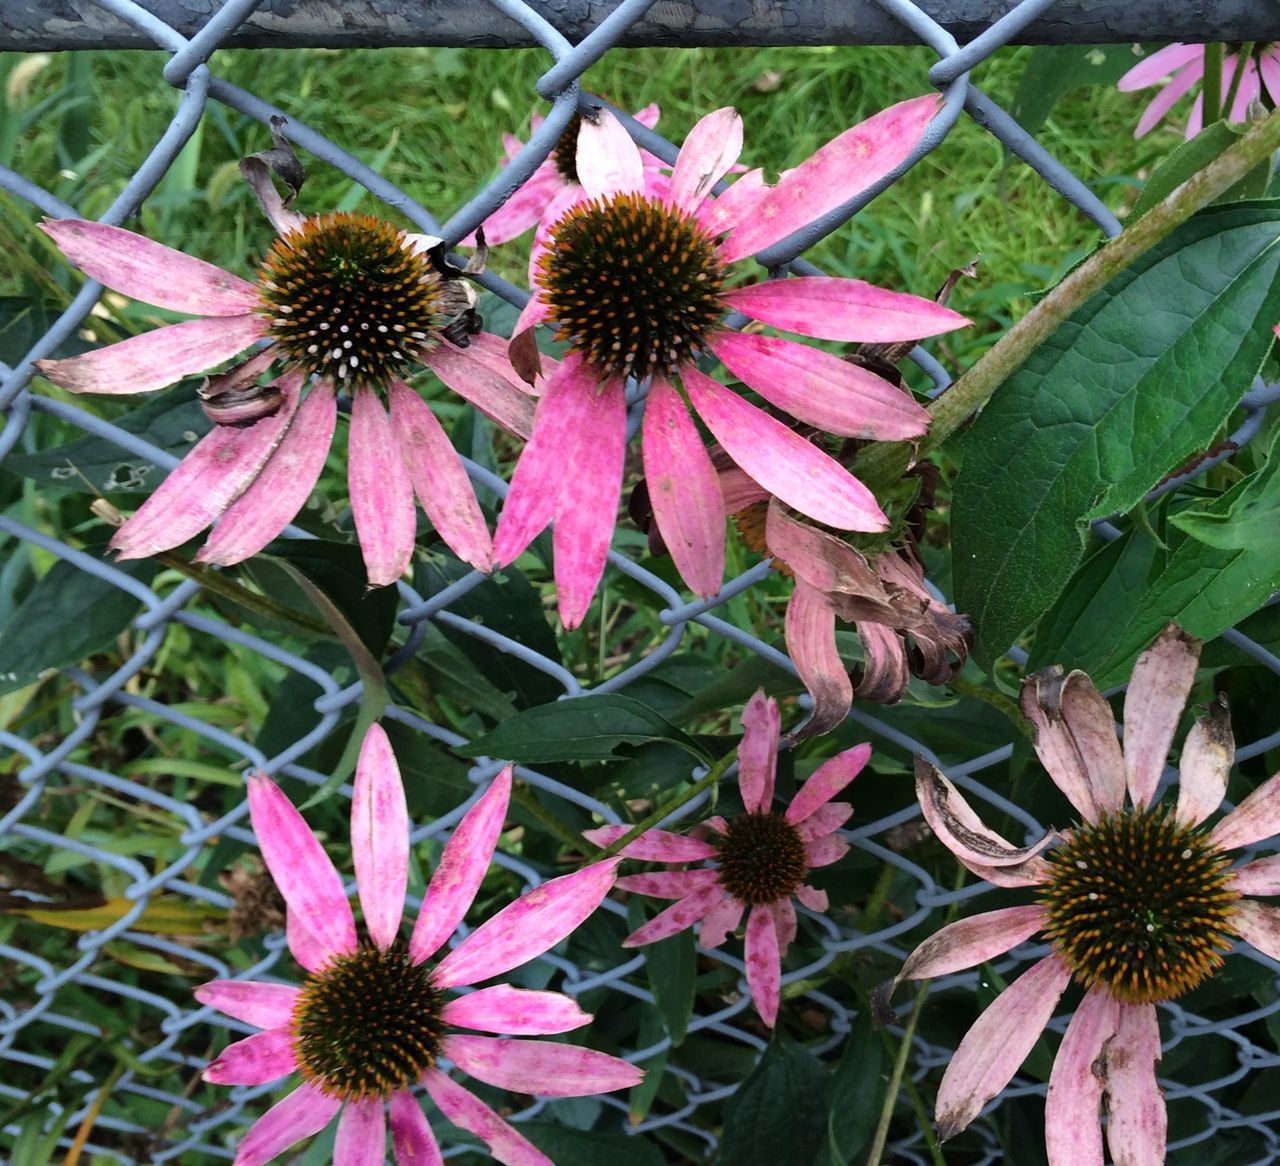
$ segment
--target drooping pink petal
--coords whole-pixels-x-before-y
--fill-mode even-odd
[[[1157,1082],[1155,1068],[1161,1058],[1161,1044],[1157,1014],[1153,1004],[1122,1004],[1118,1008],[1115,1037],[1107,1047],[1105,1055],[1106,1090],[1108,1103],[1107,1141],[1114,1161],[1122,1166],[1163,1166],[1166,1159],[1167,1118],[1163,1095]]]
[[[696,411],[732,459],[764,488],[791,507],[828,526],[846,530],[882,531],[888,524],[872,493],[831,457],[798,434],[689,365],[681,369],[681,377]]]
[[[302,402],[278,446],[248,486],[224,512],[196,557],[196,561],[224,566],[242,562],[267,546],[302,509],[323,470],[336,425],[336,399],[332,384],[323,381],[315,385]]]
[[[666,908],[621,941],[624,948],[642,946],[676,934],[690,927],[701,918],[705,917],[726,894],[723,887],[717,882],[699,888]]]
[[[790,945],[794,940],[797,933],[797,918],[793,903],[788,898],[775,901],[767,905],[773,921],[777,938],[780,957],[785,956]]]
[[[263,1166],[292,1145],[324,1128],[343,1104],[340,1098],[328,1096],[312,1085],[304,1083],[266,1112],[250,1129],[237,1148],[234,1166]]]
[[[729,262],[760,251],[855,197],[906,160],[940,107],[940,97],[932,94],[897,103],[840,134],[787,174],[754,203],[750,216],[740,222],[722,246],[722,261]]]
[[[662,862],[691,862],[713,857],[717,854],[717,847],[702,840],[658,829],[650,829],[625,846],[620,852],[623,857]],[[602,847],[607,847],[631,831],[632,827],[625,825],[607,825],[582,832],[585,838]]]
[[[483,224],[486,242],[491,246],[497,246],[516,238],[538,224],[547,205],[557,192],[567,184],[552,159],[546,159],[506,202],[486,218]],[[472,236],[459,244],[474,246],[476,239]],[[517,152],[521,144],[517,142]]]
[[[1107,992],[1095,989],[1087,992],[1071,1019],[1052,1067],[1045,1106],[1045,1139],[1049,1166],[1104,1166],[1103,1143],[1098,1113],[1106,1080],[1095,1069],[1109,1040],[1114,1036],[1118,1019],[1118,1004]]]
[[[654,375],[645,406],[642,446],[644,467],[649,497],[657,527],[683,579],[696,594],[706,598],[718,593],[724,573],[725,553],[725,512],[719,479],[701,438],[678,392],[663,377]]]
[[[389,1106],[389,1117],[394,1155],[398,1166],[443,1166],[444,1162],[437,1143],[419,1103],[407,1090],[401,1090],[391,1096]]]
[[[288,1075],[295,1070],[294,1037],[289,1028],[277,1028],[255,1034],[229,1045],[203,1072],[203,1079],[213,1084],[246,1085],[264,1084]]]
[[[893,628],[870,619],[860,619],[857,624],[857,630],[863,653],[862,676],[854,692],[856,698],[888,704],[896,703],[905,693],[910,680],[910,671],[904,643]]]
[[[989,866],[964,859],[959,859],[963,865],[980,879],[993,885],[1008,888],[1017,888],[1041,886],[1050,881],[1052,871],[1044,859],[1037,855],[1021,863],[1001,867]]]
[[[741,901],[726,894],[705,913],[700,924],[698,940],[702,947],[710,949],[720,946],[731,932],[736,931],[741,922],[746,907]]]
[[[912,952],[895,978],[895,984],[908,980],[928,979],[966,969],[1003,954],[1035,934],[1045,923],[1045,911],[1039,904],[998,909],[962,919],[945,926],[926,939]]]
[[[1275,854],[1246,863],[1231,873],[1231,888],[1241,895],[1280,896],[1280,854]]]
[[[308,972],[318,972],[327,964],[332,955],[326,943],[316,938],[302,923],[298,912],[288,909],[286,913],[286,933],[287,945],[296,962]]]
[[[826,912],[829,907],[829,899],[826,891],[820,890],[803,883],[795,892],[797,900],[810,910],[821,913]]]
[[[829,802],[813,812],[796,825],[796,834],[805,842],[813,841],[831,833],[844,825],[852,815],[853,807],[851,803],[843,802]]]
[[[778,747],[780,732],[780,715],[776,701],[759,689],[748,701],[741,718],[744,734],[739,750],[739,783],[744,806],[748,813],[769,812],[773,797]]]
[[[723,302],[747,315],[779,329],[826,340],[886,343],[919,339],[968,326],[972,321],[943,305],[923,297],[887,290],[857,279],[820,276],[774,280],[733,289],[720,295]]]
[[[521,989],[502,984],[482,989],[447,1001],[440,1015],[446,1025],[509,1035],[543,1035],[567,1032],[589,1023],[592,1018],[580,1008],[576,1001],[562,993]]]
[[[543,883],[497,913],[465,938],[437,967],[432,979],[437,987],[444,988],[473,984],[505,972],[551,949],[581,924],[597,908],[612,886],[620,859],[616,858],[588,865],[575,872]]]
[[[849,842],[840,835],[827,835],[805,843],[805,863],[811,869],[833,864],[843,858],[849,849]]]
[[[471,1093],[438,1069],[430,1069],[423,1076],[423,1083],[429,1095],[449,1121],[480,1139],[489,1149],[494,1158],[505,1166],[554,1166],[550,1159],[530,1143],[507,1122]]]
[[[1235,755],[1235,745],[1225,698],[1220,696],[1210,704],[1208,716],[1194,723],[1183,746],[1180,762],[1176,817],[1185,824],[1198,825],[1221,804],[1226,792],[1228,777]]]
[[[488,869],[504,822],[512,788],[512,768],[508,765],[493,780],[489,788],[466,813],[453,832],[428,885],[409,945],[410,956],[415,965],[433,956],[452,934],[470,906]]]
[[[743,174],[723,193],[705,201],[694,214],[699,224],[712,235],[719,235],[732,229],[749,216],[756,202],[768,189],[762,169],[754,169]]]
[[[774,405],[799,419],[835,435],[878,440],[905,440],[923,435],[929,424],[929,413],[906,392],[865,368],[821,350],[785,338],[726,330],[717,334],[708,345],[733,374]]]
[[[780,1003],[780,985],[781,959],[776,928],[772,914],[767,907],[758,905],[752,907],[748,916],[745,941],[744,958],[748,987],[757,1012],[763,1022],[771,1029],[775,1025]]]
[[[1254,60],[1250,57],[1245,62],[1243,75],[1229,114],[1229,121],[1242,122],[1246,119],[1250,103],[1258,99],[1261,92],[1260,77]],[[1232,66],[1233,72],[1235,65],[1234,60]]]
[[[284,794],[270,779],[258,774],[250,774],[247,781],[250,815],[263,859],[287,905],[314,939],[322,945],[327,957],[355,952],[356,935],[353,915],[336,868],[298,811]]]
[[[239,354],[265,334],[265,324],[258,317],[246,315],[195,320],[164,326],[69,359],[36,361],[42,375],[70,392],[112,395],[146,393],[166,387],[189,375],[206,371]]]
[[[1060,956],[1052,955],[1034,964],[996,998],[968,1031],[947,1066],[937,1093],[935,1114],[939,1139],[945,1141],[968,1126],[987,1102],[1005,1087],[1042,1033],[1072,975]]]
[[[1272,102],[1280,102],[1280,50],[1274,45],[1269,45],[1262,53],[1259,60],[1259,67],[1263,83]]]
[[[1123,75],[1116,84],[1117,89],[1126,92],[1148,87],[1155,84],[1191,61],[1199,61],[1201,74],[1203,70],[1204,46],[1199,44],[1188,44],[1176,43],[1167,45],[1142,59]]]
[[[842,752],[824,762],[804,783],[793,798],[785,814],[785,819],[789,824],[798,825],[842,791],[853,781],[866,765],[871,755],[870,743],[863,743]]]
[[[852,682],[838,651],[835,636],[835,612],[823,594],[798,578],[786,610],[784,627],[787,650],[801,680],[813,700],[813,711],[799,733],[806,737],[824,734],[842,722],[851,708],[853,696]]]
[[[416,514],[412,485],[390,419],[372,388],[358,388],[353,394],[349,438],[348,487],[352,512],[370,587],[393,585],[404,573],[412,560],[416,530]]]
[[[408,881],[409,824],[405,794],[397,762],[384,729],[377,722],[367,729],[357,762],[352,803],[351,831],[352,851],[358,891],[368,933],[375,945],[386,951],[398,936]]]
[[[521,388],[521,382],[506,353],[506,342],[485,332],[473,337],[467,349],[463,350],[446,341],[422,355],[423,362],[452,390],[511,433],[527,439],[533,432],[534,402]]]
[[[345,1101],[338,1126],[333,1155],[334,1166],[383,1166],[385,1159],[386,1126],[382,1097]]]
[[[483,1082],[518,1093],[555,1097],[581,1096],[625,1088],[638,1084],[644,1072],[619,1058],[587,1048],[547,1041],[532,1041],[450,1034],[444,1042],[444,1052],[460,1069]]]
[[[718,475],[725,512],[732,514],[758,502],[768,502],[770,494],[737,466],[729,466],[718,471]]]
[[[1201,92],[1196,95],[1189,115],[1184,133],[1184,137],[1189,140],[1197,135],[1203,127],[1203,112],[1204,94]],[[1153,107],[1166,95],[1162,92],[1152,103]],[[1169,84],[1173,85],[1179,81],[1177,77]],[[1147,117],[1144,113],[1144,122]]]
[[[240,316],[251,312],[260,304],[258,287],[220,268],[153,241],[128,230],[92,221],[47,219],[38,225],[52,238],[65,255],[89,277],[126,296],[161,308],[202,317]]]
[[[1210,841],[1222,850],[1234,850],[1280,833],[1280,770],[1248,795],[1214,827],[1210,835]]]
[[[464,561],[481,571],[491,571],[493,564],[492,540],[472,484],[452,443],[427,403],[403,381],[393,377],[388,388],[391,425],[418,501],[444,542]]]
[[[594,119],[583,115],[579,128],[575,166],[580,184],[589,197],[604,199],[622,193],[643,193],[645,184],[644,168],[639,149],[619,121],[609,111],[600,109]]]
[[[1231,921],[1242,938],[1258,950],[1274,959],[1280,959],[1280,909],[1259,903],[1250,899],[1242,899],[1238,905],[1238,912]]]
[[[1137,658],[1127,690],[1124,707],[1124,755],[1129,793],[1135,808],[1145,809],[1150,803],[1165,765],[1172,740],[1195,677],[1202,642],[1171,625]]]
[[[681,899],[701,886],[716,882],[719,877],[718,871],[708,868],[700,868],[693,870],[634,874],[620,878],[616,882],[617,889],[659,898]]]
[[[681,148],[672,173],[670,197],[675,206],[689,214],[695,213],[716,185],[737,161],[743,146],[742,120],[736,109],[725,107],[704,116],[692,128]]]
[[[226,1015],[264,1029],[277,1028],[289,1023],[300,989],[294,985],[236,980],[216,980],[195,987],[193,994],[200,1003],[218,1010]]]

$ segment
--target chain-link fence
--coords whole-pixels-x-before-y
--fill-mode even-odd
[[[0,731],[0,742],[23,760],[0,791],[0,870],[9,907],[56,905],[55,875],[87,860],[114,870],[122,907],[107,926],[92,916],[56,963],[36,939],[37,923],[20,923],[3,945],[0,1103],[13,1138],[35,1104],[68,1147],[87,1114],[94,1116],[86,1149],[130,1163],[230,1161],[236,1136],[266,1105],[267,1086],[215,1091],[197,1084],[216,1025],[239,1026],[195,1005],[173,968],[193,979],[288,972],[282,934],[267,926],[251,966],[229,965],[216,947],[183,941],[154,922],[157,905],[183,920],[247,908],[244,887],[217,881],[211,848],[233,855],[254,848],[238,780],[222,801],[188,800],[132,763],[128,734],[178,733],[209,769],[252,767],[318,787],[329,775],[305,763],[349,725],[363,688],[333,656],[296,654],[202,581],[124,567],[3,514],[0,525],[7,560],[19,545],[63,565],[71,604],[79,578],[94,580],[81,601],[129,608],[121,659],[104,652],[64,671],[57,731]],[[289,110],[285,134],[316,161],[341,172],[427,232],[456,242],[484,220],[550,154],[585,97],[577,78],[618,43],[836,43],[864,39],[925,43],[939,58],[930,75],[945,103],[910,163],[942,144],[959,119],[971,117],[1110,237],[1121,225],[1086,184],[1053,158],[971,80],[970,70],[1029,31],[1039,40],[1280,35],[1256,5],[1079,5],[1083,24],[1043,0],[946,12],[947,28],[910,0],[844,5],[769,5],[733,20],[728,5],[685,6],[626,0],[608,10],[507,0],[453,6],[363,5],[290,6],[241,0],[208,6],[88,0],[71,4],[7,4],[0,25],[16,49],[152,44],[170,54],[161,78],[183,95],[176,114],[100,221],[123,224],[155,190],[203,119],[220,104],[263,123],[287,114],[270,97],[230,85],[206,62],[219,46],[238,43],[536,43],[550,62],[536,89],[553,109],[508,167],[445,223]],[[501,618],[512,595],[475,570],[426,570],[396,587],[395,636],[383,668],[393,681],[419,653],[445,650],[538,675],[544,701],[643,691],[683,647],[715,638],[791,674],[785,655],[724,617],[723,609],[767,580],[767,563],[746,570],[709,601],[689,602],[663,579],[617,550],[609,560],[634,600],[656,613],[654,628],[619,671],[592,685]],[[874,821],[862,800],[849,837],[861,866],[887,872],[895,901],[915,908],[874,928],[802,911],[818,958],[783,975],[819,1019],[810,1049],[820,1055],[838,1053],[859,1013],[837,986],[840,969],[869,957],[898,962],[922,925],[991,888],[941,886],[910,854],[918,810],[904,780]],[[1280,1026],[1280,992],[1269,1005],[1211,1022],[1174,1003],[1161,1006],[1166,1051],[1161,1079],[1173,1116],[1173,1152],[1245,1131],[1248,1161],[1280,1160],[1275,1101],[1230,1108],[1220,1098],[1231,1085],[1280,1066],[1280,1056],[1252,1035]],[[738,985],[742,962],[721,950],[699,953],[700,975],[724,977],[723,1006],[690,1018],[704,1057],[666,1057],[672,1041],[659,1029],[619,1050],[631,1060],[664,1068],[668,1083],[642,1119],[626,1124],[626,1098],[599,1098],[634,1136],[663,1132],[666,1150],[696,1161],[716,1149],[719,1108],[743,1078],[722,1065],[748,1065],[767,1044]],[[2,366],[0,460],[60,482],[72,471],[23,439],[40,418],[53,418],[116,474],[157,478],[179,459],[144,436],[30,386],[34,360],[52,355],[87,324],[103,289],[89,281],[14,367]],[[277,681],[269,721],[252,744],[195,700],[155,699],[155,678],[176,673],[185,656],[214,650],[262,656]],[[964,791],[1038,835],[1033,816],[983,784],[983,774],[1026,747],[1016,741],[940,757],[927,731],[858,706],[850,724],[882,750],[935,760]],[[655,1003],[644,954],[601,947],[593,960],[540,960],[569,994],[615,1009]],[[106,848],[91,829],[49,830],[46,799],[68,786],[140,810],[150,836],[169,840],[164,850]],[[619,820],[615,805],[536,768],[521,767],[532,812],[581,823]],[[123,1049],[104,1090],[98,1046],[120,1040],[83,1017],[89,997],[156,1035],[151,1046]],[[445,800],[422,813],[412,838],[419,846],[447,838],[470,786],[491,778],[501,763],[479,758]],[[888,180],[761,258],[768,267],[817,272],[797,256],[879,194]],[[467,744],[459,731],[395,707],[386,714],[409,740],[451,748]],[[0,170],[0,189],[57,219],[84,213],[14,172]],[[1244,399],[1245,417],[1223,457],[1257,435],[1279,392],[1261,384]],[[955,1046],[915,1037],[909,1075],[920,1083],[947,1063]],[[537,885],[547,866],[515,851],[498,857],[516,887]],[[621,112],[622,123],[642,146],[670,163],[677,147]],[[1223,641],[1280,677],[1280,659],[1237,631]],[[1005,1161],[993,1127],[978,1123],[970,1161]],[[891,1143],[888,1160],[925,1163],[924,1137],[918,1131]],[[500,499],[505,484],[476,460],[466,465],[480,490]],[[495,275],[479,277],[487,291],[519,305],[528,294]],[[993,968],[1007,978],[1043,950],[1026,944]],[[920,348],[911,357],[942,392],[949,372]],[[1004,1097],[1044,1093],[1043,1080],[1018,1075]],[[985,974],[969,972],[935,987],[982,991]],[[1242,761],[1280,745],[1279,735],[1240,743]],[[93,751],[119,765],[83,763],[104,734],[122,746]],[[549,1103],[536,1101],[514,1119],[536,1119]],[[446,1156],[476,1157],[477,1146],[460,1142]],[[139,976],[113,975],[122,952]],[[1221,1071],[1179,1074],[1196,1059]]]

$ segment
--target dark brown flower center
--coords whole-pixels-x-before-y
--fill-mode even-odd
[[[1202,983],[1219,967],[1235,933],[1231,920],[1240,896],[1229,886],[1228,860],[1201,829],[1180,823],[1170,810],[1124,811],[1104,816],[1097,824],[1079,824],[1068,840],[1045,856],[1053,872],[1039,899],[1049,915],[1046,933],[1076,976],[1086,986],[1100,985],[1125,1003],[1148,1003],[1172,1000]]]
[[[728,821],[726,834],[719,846],[718,866],[720,882],[731,895],[749,906],[767,904],[790,897],[800,886],[808,869],[804,843],[794,827],[787,823],[781,813],[747,813]]]
[[[719,297],[725,274],[719,262],[716,241],[693,220],[661,201],[634,194],[619,194],[604,200],[588,200],[569,211],[553,226],[551,244],[538,263],[537,281],[559,327],[558,336],[605,375],[643,378],[656,371],[671,372],[692,358],[714,330],[721,312]]]
[[[581,113],[576,113],[572,117],[553,150],[551,156],[556,169],[565,181],[574,185],[579,185],[579,181],[576,163],[578,136],[582,120]]]
[[[433,985],[429,967],[411,962],[406,947],[398,943],[385,952],[367,943],[349,955],[339,956],[306,980],[294,1008],[292,1020],[298,1068],[304,1078],[329,1095],[348,1100],[386,1096],[415,1082],[422,1072],[433,1065],[441,1048],[443,995]]]
[[[427,256],[412,246],[405,232],[372,216],[339,212],[307,220],[302,227],[275,240],[260,269],[261,313],[270,320],[270,335],[291,366],[348,384],[381,387],[413,362],[421,350],[434,346],[444,321],[441,305],[441,283]]]
[[[786,562],[772,552],[767,543],[766,528],[769,504],[763,500],[751,504],[733,514],[731,518],[747,548],[756,553],[773,556],[772,567],[785,577],[794,578],[794,571]]]

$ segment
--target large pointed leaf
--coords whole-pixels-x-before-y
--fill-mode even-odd
[[[809,1164],[827,1139],[827,1117],[825,1101],[826,1075],[819,1061],[780,1029],[753,1071],[727,1105],[718,1166],[777,1166],[781,1163]]]

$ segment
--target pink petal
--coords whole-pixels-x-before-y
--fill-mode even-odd
[[[594,912],[612,887],[620,859],[616,858],[592,864],[538,886],[496,914],[470,934],[438,966],[432,979],[438,988],[468,985],[496,976],[550,950]]]
[[[771,1029],[775,1025],[780,1003],[781,956],[773,916],[766,906],[753,906],[748,916],[744,957],[748,987],[757,1012],[763,1022]]]
[[[989,866],[961,858],[961,863],[979,878],[993,885],[1008,888],[1017,888],[1041,886],[1050,881],[1052,872],[1047,863],[1038,855],[1021,863],[1002,867]]]
[[[642,447],[644,468],[650,501],[659,532],[683,579],[696,594],[707,598],[717,593],[723,580],[725,557],[725,513],[720,483],[706,448],[677,391],[662,376],[654,376],[645,406]]]
[[[1263,83],[1273,102],[1280,101],[1280,53],[1275,46],[1271,45],[1264,50],[1260,58],[1259,65]]]
[[[229,1045],[202,1073],[203,1079],[214,1084],[243,1085],[256,1085],[268,1083],[288,1075],[295,1070],[294,1038],[290,1028],[278,1028],[258,1033]]]
[[[724,505],[725,513],[734,513],[758,502],[767,502],[770,497],[769,492],[761,487],[743,471],[737,467],[731,465],[717,471]]]
[[[508,765],[494,779],[486,792],[471,806],[452,833],[428,886],[409,944],[410,957],[416,965],[433,956],[453,933],[471,905],[488,869],[504,822],[512,787],[512,768]]]
[[[1226,792],[1228,777],[1235,755],[1235,745],[1225,698],[1220,696],[1209,705],[1209,715],[1194,722],[1183,746],[1181,757],[1176,815],[1181,822],[1197,826],[1221,804]]]
[[[751,317],[781,329],[820,339],[885,343],[912,340],[947,332],[972,324],[966,317],[932,300],[884,289],[857,279],[817,276],[775,280],[734,289],[722,294],[721,301]]]
[[[853,814],[853,805],[846,802],[829,802],[816,810],[796,825],[796,832],[802,841],[809,842],[830,834],[844,825]]]
[[[849,841],[838,835],[828,835],[805,843],[805,857],[807,866],[811,869],[833,864],[841,859],[849,850]]]
[[[755,169],[743,174],[723,193],[704,202],[694,215],[702,227],[712,235],[718,235],[735,227],[751,213],[757,200],[769,189],[764,180],[763,170]]]
[[[780,714],[776,702],[759,689],[748,701],[741,718],[744,734],[739,750],[739,782],[743,803],[748,813],[768,812],[772,803],[780,728]]]
[[[408,1091],[402,1090],[390,1096],[389,1113],[394,1155],[399,1166],[443,1166],[444,1160],[419,1103]]]
[[[444,1004],[441,1017],[446,1025],[510,1035],[543,1035],[570,1031],[589,1023],[592,1017],[581,1009],[575,1000],[558,992],[526,990],[497,984],[453,999]]]
[[[804,906],[813,911],[821,913],[827,911],[829,907],[829,899],[826,891],[820,890],[803,883],[796,891],[796,897]]]
[[[777,938],[780,957],[784,956],[797,935],[797,919],[794,907],[789,898],[766,905],[772,917]]]
[[[357,533],[371,588],[395,583],[408,568],[413,556],[416,531],[416,513],[411,482],[389,417],[372,389],[362,387],[353,393],[349,437],[348,490]]]
[[[699,888],[667,908],[625,938],[622,943],[623,948],[642,946],[676,934],[690,927],[696,922],[707,915],[726,894],[719,882]]]
[[[386,1130],[382,1097],[345,1102],[338,1125],[333,1158],[334,1166],[384,1166]]]
[[[302,402],[278,446],[249,485],[223,513],[195,560],[222,566],[238,563],[262,550],[301,511],[323,470],[336,425],[336,400],[332,384],[324,382],[315,385]]]
[[[1213,828],[1209,841],[1222,850],[1237,849],[1280,833],[1280,770],[1248,795]]]
[[[294,985],[236,980],[215,980],[196,987],[193,993],[199,1002],[234,1018],[264,1029],[283,1027],[290,1022],[294,1005],[301,991]]]
[[[376,722],[367,729],[357,762],[352,805],[351,842],[359,896],[369,937],[384,951],[397,939],[408,881],[409,823],[404,789],[397,763],[384,729]]]
[[[1246,863],[1231,873],[1231,888],[1241,895],[1280,896],[1280,853]]]
[[[290,909],[286,911],[286,933],[287,945],[296,962],[308,972],[319,972],[328,962],[331,954],[327,944],[318,939],[303,925],[297,912]]]
[[[856,698],[889,704],[896,703],[905,693],[911,677],[904,642],[893,628],[869,619],[858,620],[857,630],[863,653],[862,677],[854,693]]]
[[[1191,61],[1198,60],[1201,64],[1201,74],[1203,69],[1204,46],[1199,44],[1184,44],[1177,43],[1167,45],[1141,60],[1123,75],[1117,83],[1117,89],[1126,92],[1148,87],[1158,82]]]
[[[871,493],[831,457],[799,435],[689,365],[681,369],[681,376],[695,409],[731,458],[763,487],[791,507],[826,525],[845,530],[881,531],[887,528],[887,521]]]
[[[672,173],[670,200],[676,207],[691,214],[697,211],[715,186],[737,161],[743,146],[742,120],[736,109],[725,107],[703,117],[693,127],[681,148]]]
[[[250,816],[263,858],[281,894],[300,922],[326,953],[326,958],[356,951],[356,935],[353,915],[337,870],[301,815],[279,788],[265,776],[251,773],[247,779]]]
[[[544,1041],[533,1041],[451,1034],[445,1040],[444,1053],[463,1071],[485,1083],[517,1093],[554,1097],[581,1096],[625,1088],[638,1084],[643,1077],[643,1071],[616,1057],[590,1049]]]
[[[446,1118],[455,1125],[479,1138],[489,1149],[494,1158],[505,1166],[554,1166],[550,1159],[535,1148],[508,1123],[467,1090],[439,1070],[430,1069],[423,1076],[423,1083],[428,1093]]]
[[[751,215],[738,225],[722,246],[722,261],[729,262],[763,250],[858,195],[906,160],[940,107],[940,97],[932,94],[898,103],[842,133],[785,176],[754,203]]]
[[[41,374],[70,392],[112,395],[145,393],[166,387],[189,375],[206,371],[239,354],[266,333],[266,324],[257,316],[243,315],[195,320],[164,326],[69,359],[37,361]]]
[[[1171,624],[1136,661],[1127,690],[1124,708],[1124,754],[1129,793],[1135,808],[1145,809],[1150,803],[1165,765],[1172,740],[1195,677],[1202,642]]]
[[[907,980],[928,979],[966,969],[1003,954],[1029,938],[1045,925],[1045,911],[1039,904],[994,910],[957,921],[943,927],[925,940],[912,952],[895,978],[894,984]]]
[[[492,540],[473,487],[457,452],[429,406],[403,381],[393,377],[388,389],[391,423],[415,494],[425,513],[445,543],[463,560],[479,570],[489,572],[493,565]]]
[[[38,225],[54,240],[66,256],[90,277],[129,297],[161,308],[202,317],[225,317],[247,315],[260,305],[258,287],[220,268],[123,229],[92,221],[47,219]]]
[[[1057,954],[1039,961],[1000,994],[968,1031],[947,1066],[937,1094],[935,1113],[939,1139],[945,1141],[968,1126],[989,1100],[1005,1087],[1042,1033],[1071,977],[1070,970]]]
[[[835,634],[835,613],[830,603],[821,593],[797,577],[793,593],[786,610],[785,635],[787,650],[802,682],[813,700],[813,710],[800,732],[804,737],[822,735],[843,722],[852,705],[853,691],[851,680],[837,649]]]
[[[789,824],[795,825],[802,822],[842,791],[853,781],[866,765],[871,755],[871,744],[864,743],[844,751],[824,762],[798,790],[786,812],[785,819]]]
[[[681,899],[698,888],[718,881],[719,872],[709,868],[700,868],[695,870],[635,874],[619,878],[616,883],[617,889],[660,898]]]
[[[1118,1019],[1118,1003],[1103,990],[1089,990],[1085,995],[1069,1024],[1052,1067],[1045,1107],[1045,1141],[1050,1166],[1104,1166],[1103,1145],[1099,1112],[1106,1079],[1094,1069],[1115,1032]]]
[[[700,925],[698,939],[702,947],[712,949],[721,945],[726,939],[729,933],[736,931],[741,922],[746,907],[740,900],[726,895],[705,912]]]
[[[547,159],[505,203],[484,220],[483,225],[486,241],[491,246],[497,246],[516,238],[537,225],[541,220],[545,208],[558,191],[567,184],[553,160]],[[463,243],[474,245],[474,238]]]
[[[1189,140],[1197,135],[1203,127],[1203,106],[1204,96],[1202,92],[1196,95],[1188,119],[1184,134],[1185,139]],[[1156,106],[1166,95],[1162,93],[1151,105]],[[1151,112],[1150,106],[1139,124],[1140,128],[1147,119],[1147,113]],[[1178,84],[1181,79],[1176,77],[1169,85]],[[1135,137],[1140,136],[1135,129]]]
[[[339,1098],[328,1096],[312,1085],[304,1083],[270,1109],[254,1124],[238,1146],[234,1166],[263,1166],[292,1145],[324,1128],[343,1104]]]
[[[702,840],[657,829],[650,829],[625,846],[620,853],[623,857],[662,862],[691,862],[714,857],[718,852],[716,847]],[[601,847],[607,847],[631,831],[632,827],[625,825],[607,825],[582,832],[584,837]]]
[[[468,349],[460,349],[446,341],[422,355],[423,362],[453,391],[478,408],[500,426],[520,437],[528,438],[533,430],[534,402],[522,388],[519,376],[512,367],[506,353],[506,341],[485,332],[470,338]]]
[[[1152,1004],[1119,1004],[1115,1038],[1107,1047],[1105,1055],[1106,1090],[1108,1102],[1107,1142],[1114,1160],[1124,1166],[1163,1166],[1166,1158],[1167,1117],[1162,1093],[1156,1079],[1155,1067],[1162,1055],[1157,1012]]]
[[[576,168],[580,184],[590,197],[604,199],[620,193],[642,193],[645,185],[644,169],[639,150],[627,132],[610,112],[600,109],[593,120],[586,116],[581,119],[576,152]]]
[[[1232,921],[1241,938],[1258,950],[1274,959],[1280,959],[1280,909],[1243,898],[1238,905],[1238,912]]]
[[[1229,120],[1236,122],[1245,122],[1250,103],[1259,98],[1261,91],[1260,77],[1254,60],[1250,57],[1245,63],[1243,76],[1229,114]],[[1236,63],[1233,59],[1232,67],[1233,71]]]
[[[912,396],[869,370],[821,350],[781,337],[723,331],[712,339],[709,346],[733,374],[778,408],[824,431],[841,436],[880,440],[903,440],[921,436],[927,429],[930,415]]]

